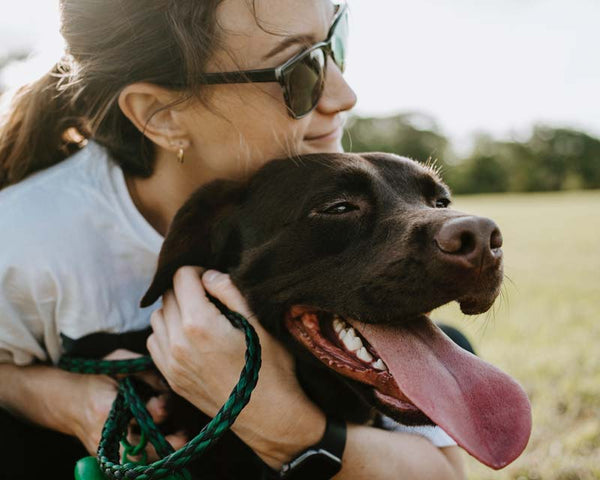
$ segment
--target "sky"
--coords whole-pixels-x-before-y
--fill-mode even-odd
[[[409,111],[426,113],[435,119],[443,132],[459,143],[476,132],[485,131],[502,138],[524,136],[535,122],[579,128],[600,137],[600,0],[419,0],[410,2],[403,0],[349,0],[351,8],[351,41],[346,78],[359,96],[356,113],[364,115],[384,115]],[[58,33],[57,0],[0,0],[0,57],[10,49],[29,46],[40,52],[40,59],[33,75],[45,73],[60,55],[62,41]],[[0,77],[6,83],[20,82],[22,73],[16,68]]]

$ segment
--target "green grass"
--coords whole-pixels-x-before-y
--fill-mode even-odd
[[[490,312],[476,317],[466,317],[455,303],[435,311],[433,317],[458,326],[474,343],[479,355],[511,375],[521,383],[529,395],[533,410],[533,434],[523,455],[511,465],[496,473],[467,456],[468,479],[555,479],[559,480],[600,479],[600,191],[533,194],[483,195],[455,198],[454,209],[493,218],[501,228],[504,238],[505,268],[506,278],[502,294]]]

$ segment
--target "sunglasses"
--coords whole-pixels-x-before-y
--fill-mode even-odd
[[[211,73],[206,73],[200,83],[207,85],[264,82],[278,82],[282,88],[288,112],[294,119],[299,119],[305,116],[315,109],[322,95],[324,88],[328,57],[330,56],[341,71],[344,72],[348,32],[348,4],[336,5],[337,10],[326,40],[315,44],[291,58],[278,67],[267,69]]]

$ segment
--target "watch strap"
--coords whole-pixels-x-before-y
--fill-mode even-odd
[[[346,422],[333,417],[328,417],[325,432],[320,442],[313,447],[316,449],[324,449],[341,460],[345,448],[347,433],[347,429]]]
[[[337,472],[341,469],[342,456],[345,448],[347,432],[346,422],[333,417],[327,417],[327,422],[325,431],[323,436],[319,442],[302,452],[291,461],[283,465],[279,473],[278,478],[291,480],[295,478],[294,470],[300,465],[307,461],[311,456],[318,455],[322,457],[328,457],[331,468],[335,469],[338,465]],[[311,475],[311,480],[327,480],[334,475],[330,472],[321,477],[316,472]]]

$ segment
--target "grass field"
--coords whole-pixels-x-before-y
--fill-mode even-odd
[[[532,401],[533,413],[533,434],[523,455],[511,465],[498,472],[488,469],[466,455],[469,479],[554,479],[559,480],[600,479],[600,191],[515,195],[486,195],[455,198],[455,209],[491,217],[499,224],[504,236],[505,272],[507,276],[502,293],[491,312],[475,317],[468,317],[460,313],[456,303],[437,310],[432,316],[457,326],[473,341],[480,356],[515,377],[524,387]]]

